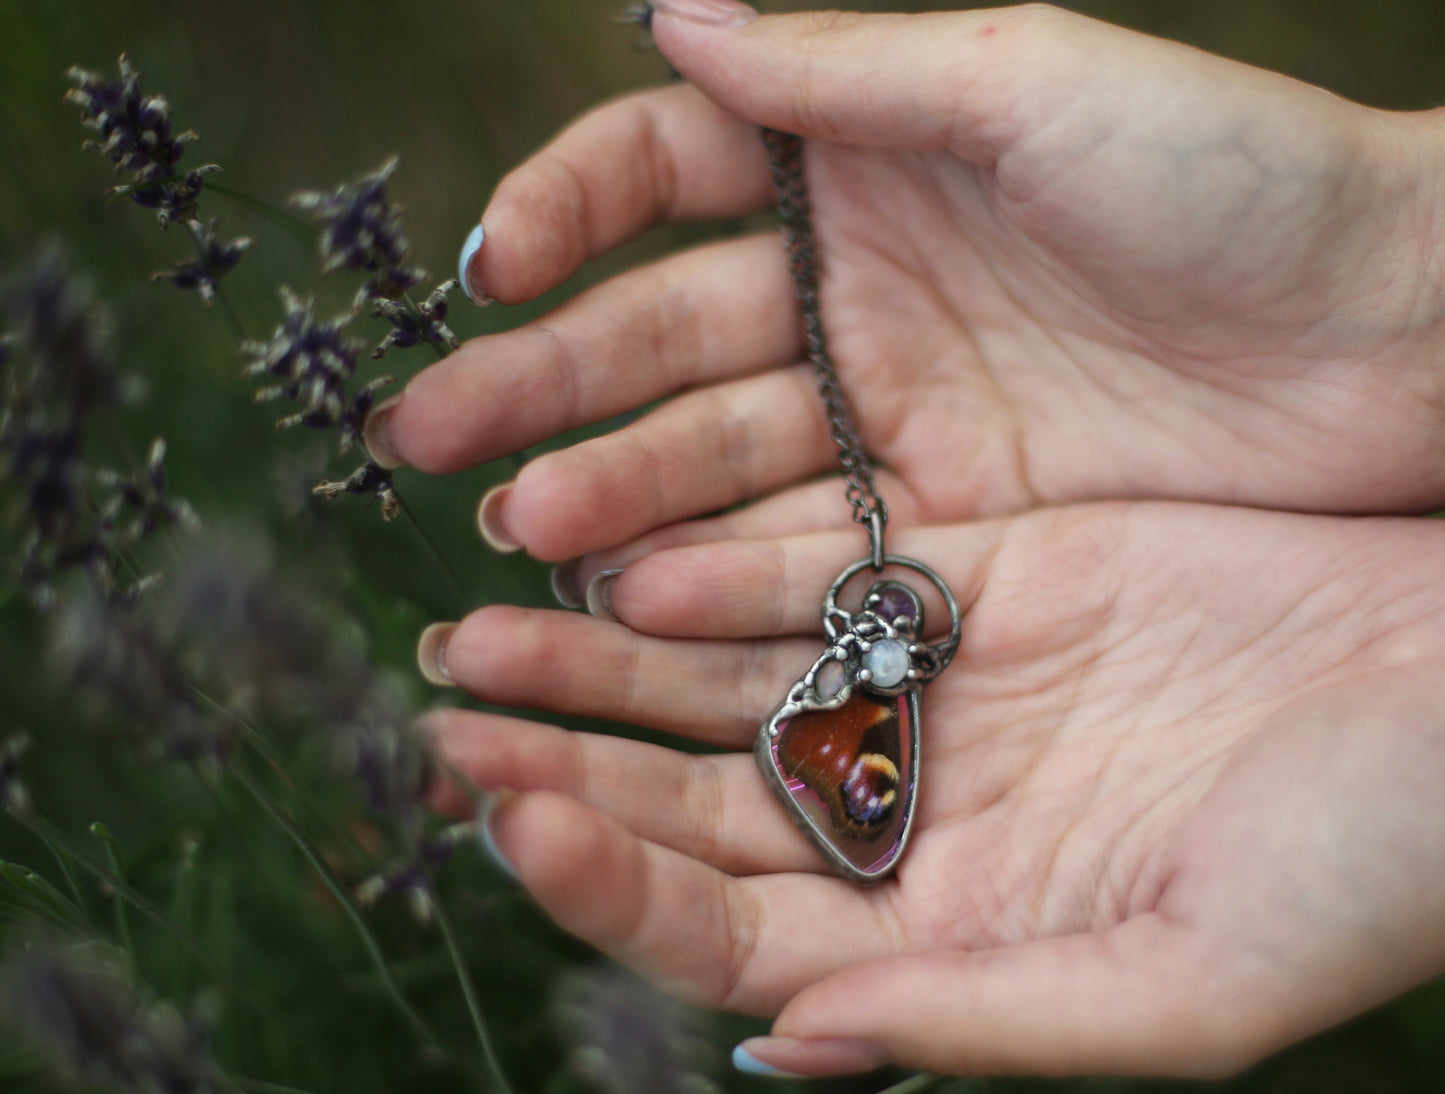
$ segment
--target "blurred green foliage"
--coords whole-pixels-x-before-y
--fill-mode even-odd
[[[634,29],[611,25],[621,0],[209,0],[0,0],[0,269],[14,266],[46,238],[59,236],[115,313],[121,366],[143,382],[144,394],[101,445],[109,459],[134,466],[153,435],[168,438],[172,486],[211,526],[238,527],[267,538],[287,571],[333,603],[337,633],[361,636],[379,670],[396,673],[418,711],[443,699],[418,683],[411,668],[416,632],[484,601],[550,602],[545,569],[524,559],[490,557],[471,530],[472,505],[486,486],[513,473],[509,464],[433,481],[403,472],[398,485],[463,578],[460,599],[412,528],[351,500],[323,507],[304,490],[323,473],[329,441],[303,431],[275,433],[273,408],[256,408],[221,315],[146,275],[188,255],[182,230],[159,231],[148,212],[101,195],[112,182],[105,162],[83,151],[75,109],[60,102],[71,63],[109,73],[123,50],[145,74],[145,87],[170,98],[178,125],[203,134],[187,163],[220,162],[224,187],[278,205],[297,188],[328,188],[399,153],[391,194],[406,207],[418,261],[442,279],[498,177],[570,118],[609,96],[660,80],[661,66]],[[215,1056],[234,1073],[317,1091],[448,1090],[475,1085],[476,1069],[426,1057],[385,996],[346,918],[251,799],[226,779],[209,784],[184,768],[146,762],[71,701],[46,671],[45,627],[21,596],[0,607],[0,662],[7,666],[0,737],[23,726],[37,739],[25,775],[40,810],[93,855],[104,850],[86,828],[99,819],[117,834],[127,879],[196,935],[241,984],[237,992],[218,985],[164,932],[135,919],[135,971],[157,993],[216,1016]],[[1436,0],[1085,0],[1070,7],[1303,78],[1372,105],[1411,110],[1445,102],[1445,7]],[[578,1024],[556,1017],[594,956],[559,933],[470,854],[448,863],[442,885],[507,1069],[520,1091],[586,1090],[567,1048]],[[1244,1092],[1445,1090],[1445,993],[1438,984],[1219,1086]],[[227,286],[247,332],[264,336],[279,318],[275,287],[282,282],[340,308],[355,285],[317,282],[311,244],[245,204],[209,193],[203,211],[257,242]],[[268,780],[351,883],[385,856],[382,838],[318,755],[301,744],[289,757],[289,780]],[[450,1046],[469,1052],[465,1010],[436,932],[386,903],[370,915],[403,987]],[[464,338],[514,325],[618,269],[707,235],[710,226],[673,226],[653,231],[534,304],[505,310],[454,306],[452,326]],[[698,1022],[713,1047],[697,1064],[722,1090],[770,1090],[727,1069],[725,1048],[760,1024],[724,1016],[681,1017],[644,993],[594,991],[585,998],[622,999],[633,1024]],[[1193,1089],[1191,1083],[998,1081],[945,1083],[936,1090],[1154,1091]],[[0,817],[0,857],[31,866],[60,886],[53,859],[33,838]],[[0,1090],[50,1089],[25,1056],[0,1052]],[[111,896],[91,880],[81,886],[101,929],[113,930]],[[839,1093],[881,1090],[888,1080],[878,1076],[815,1085]],[[387,359],[384,370],[403,377],[430,359],[419,350]],[[167,547],[147,561],[164,570]],[[865,3],[878,10],[922,5]]]

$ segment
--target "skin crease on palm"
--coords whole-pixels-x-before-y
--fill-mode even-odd
[[[829,468],[833,459],[776,238],[724,242],[622,275],[522,329],[475,340],[416,379],[368,439],[426,472],[452,471],[676,393],[664,406],[614,433],[531,461],[497,510],[510,536],[547,561],[584,556],[579,577],[625,562],[611,599],[620,622],[495,606],[471,615],[445,643],[452,679],[487,702],[616,718],[742,750],[710,758],[476,713],[446,711],[431,720],[442,755],[481,787],[522,791],[493,815],[493,834],[530,894],[564,927],[696,1002],[777,1016],[768,1063],[819,1075],[888,1061],[945,1072],[1223,1074],[1444,971],[1445,603],[1441,525],[1140,501],[1030,510],[1089,499],[1159,497],[1343,513],[1422,510],[1445,499],[1441,324],[1434,269],[1439,160],[1434,116],[1384,115],[1292,81],[1046,8],[917,17],[790,16],[711,28],[658,14],[657,44],[690,83],[603,106],[502,182],[483,216],[488,235],[473,268],[482,289],[506,303],[529,299],[657,219],[740,215],[770,200],[756,124],[802,132],[825,273],[821,299],[839,369],[892,510],[889,548],[935,565],[969,607],[960,659],[924,692],[921,813],[897,879],[865,891],[831,877],[769,797],[746,752],[761,719],[817,652],[821,590],[864,547]],[[469,801],[454,785],[437,802],[456,812]]]

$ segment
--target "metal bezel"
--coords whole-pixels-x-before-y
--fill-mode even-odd
[[[831,833],[824,832],[809,814],[795,802],[773,758],[772,743],[777,734],[776,723],[802,709],[825,709],[814,705],[797,705],[787,701],[765,722],[755,741],[754,757],[768,785],[785,810],[830,866],[846,879],[862,884],[872,884],[884,880],[892,873],[901,859],[911,833],[919,789],[920,704],[918,687],[907,691],[910,755],[906,776],[909,791],[905,796],[903,807],[905,811],[896,841],[895,851],[884,866],[872,871],[861,869],[852,862],[835,846]]]

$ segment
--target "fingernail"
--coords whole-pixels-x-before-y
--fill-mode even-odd
[[[763,1062],[752,1055],[741,1043],[733,1048],[732,1057],[732,1064],[737,1071],[747,1074],[775,1078],[807,1078],[804,1076],[784,1071]]]
[[[478,843],[486,858],[511,881],[519,882],[519,876],[515,867],[498,846],[493,831],[494,820],[501,809],[508,808],[521,797],[514,791],[503,789],[489,793],[479,807],[477,833]]]
[[[562,607],[573,610],[583,609],[586,605],[586,597],[577,589],[577,579],[580,568],[580,559],[570,559],[554,566],[551,572],[551,586],[554,597]]]
[[[587,611],[596,618],[612,621],[618,621],[611,602],[612,591],[617,579],[624,572],[621,568],[599,571],[588,584],[585,595]]]
[[[394,395],[375,405],[364,419],[362,430],[363,442],[372,461],[384,469],[393,470],[407,465],[405,459],[397,454],[391,443],[389,431],[390,414],[403,398],[405,392]]]
[[[484,494],[477,511],[477,525],[480,534],[485,543],[495,551],[502,554],[510,554],[520,550],[522,545],[508,533],[500,518],[500,510],[506,498],[511,492],[514,482],[508,482],[493,487]]]
[[[704,25],[722,27],[738,27],[746,25],[756,19],[759,13],[753,8],[736,0],[653,0],[654,13]]]
[[[797,1038],[766,1036],[750,1038],[735,1046],[732,1059],[735,1068],[746,1073],[777,1078],[811,1078],[867,1072],[879,1068],[887,1062],[886,1055],[878,1047],[862,1041],[839,1038]]]
[[[417,649],[417,659],[419,670],[426,681],[437,686],[454,686],[454,682],[446,665],[446,647],[458,624],[441,622],[428,626],[419,637]]]
[[[468,297],[479,306],[485,306],[494,302],[492,298],[482,291],[472,274],[473,260],[479,251],[485,238],[484,226],[479,223],[467,236],[459,256],[458,265],[458,277]]]

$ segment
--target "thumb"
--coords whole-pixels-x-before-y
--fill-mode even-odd
[[[1231,962],[1206,948],[1188,929],[1146,914],[1102,934],[1081,934],[1032,941],[979,952],[944,951],[887,958],[853,966],[813,984],[789,1001],[774,1023],[772,1036],[745,1040],[735,1058],[742,1069],[816,1077],[868,1069],[886,1062],[941,1074],[1138,1074],[1213,1077],[1237,1072],[1273,1048],[1268,993],[1244,977],[1220,972]]]
[[[750,121],[797,134],[854,145],[925,150],[948,148],[968,159],[990,165],[1028,123],[1027,99],[1035,112],[1065,109],[1080,87],[1109,66],[1099,58],[1098,47],[1122,42],[1153,43],[1151,39],[1043,5],[976,11],[911,15],[820,12],[762,17],[738,0],[656,0],[652,26],[655,42],[671,64],[696,87],[728,111]]]

